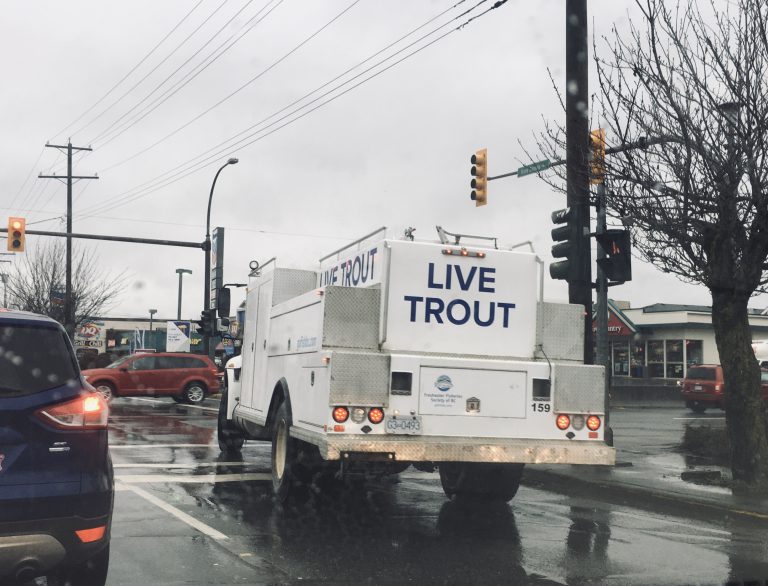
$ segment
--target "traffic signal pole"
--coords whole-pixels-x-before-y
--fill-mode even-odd
[[[569,303],[584,305],[585,314],[584,325],[584,364],[592,364],[594,360],[592,322],[592,284],[590,238],[589,175],[588,155],[589,135],[588,53],[587,0],[566,0],[566,89],[565,93],[566,115],[566,161],[567,205],[573,212],[573,221],[580,234],[576,239],[575,259],[579,270],[579,278],[569,282]]]

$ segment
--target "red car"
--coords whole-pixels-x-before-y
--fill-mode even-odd
[[[83,374],[87,377],[87,382],[93,386],[109,401],[114,397],[129,396],[171,396],[178,402],[201,403],[208,394],[218,392],[220,386],[217,367],[207,356],[187,353],[153,353],[127,356],[114,362],[105,368],[84,370]]]
[[[723,372],[721,365],[695,365],[689,367],[686,378],[682,382],[682,395],[687,407],[696,412],[703,412],[708,408],[718,408],[723,409],[725,405]],[[761,370],[761,384],[763,399],[768,403],[768,370]]]

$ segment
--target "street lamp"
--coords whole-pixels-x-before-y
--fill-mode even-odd
[[[181,319],[182,293],[182,282],[183,274],[192,274],[192,270],[181,268],[177,268],[175,272],[178,274],[178,292],[177,315],[177,320],[180,321]]]
[[[219,168],[214,177],[211,188],[207,207],[206,226],[206,233],[203,248],[205,256],[204,273],[204,301],[203,310],[210,309],[210,288],[211,284],[210,263],[210,252],[211,248],[210,231],[210,219],[212,199],[217,179],[222,170],[229,165],[233,165],[238,163],[238,158],[230,158],[226,163]],[[210,356],[210,340],[208,336],[204,336],[203,341],[203,345],[204,353]]]
[[[153,315],[157,313],[157,309],[149,309],[150,319],[150,332],[154,331],[153,330]]]

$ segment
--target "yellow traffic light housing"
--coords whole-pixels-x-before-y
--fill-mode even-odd
[[[26,222],[25,218],[15,217],[9,217],[8,221],[7,242],[7,250],[13,252],[23,252],[25,249],[25,242]]]
[[[471,181],[472,192],[470,198],[474,200],[477,206],[487,205],[487,178],[488,174],[487,155],[487,149],[480,149],[471,158],[472,167],[470,172],[473,177]]]
[[[606,142],[605,144],[606,134],[605,129],[601,129],[590,131],[590,148],[591,152],[590,167],[590,180],[591,184],[603,184],[605,176],[605,156]]]

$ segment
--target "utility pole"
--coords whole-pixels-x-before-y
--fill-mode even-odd
[[[69,140],[67,146],[46,144],[46,148],[55,148],[67,154],[67,176],[51,175],[38,175],[39,178],[66,180],[67,188],[67,203],[66,280],[65,284],[64,325],[66,331],[70,338],[74,337],[75,322],[74,307],[72,295],[72,192],[73,180],[90,179],[98,179],[98,175],[90,176],[72,176],[72,165],[73,151],[92,151],[91,147],[74,147]]]
[[[584,305],[585,314],[584,325],[584,364],[592,364],[594,360],[592,321],[592,292],[590,232],[589,181],[588,151],[589,139],[588,49],[587,0],[566,0],[566,156],[567,206],[573,210],[573,221],[579,232],[576,242],[575,260],[579,268],[579,278],[569,282],[569,303]]]

